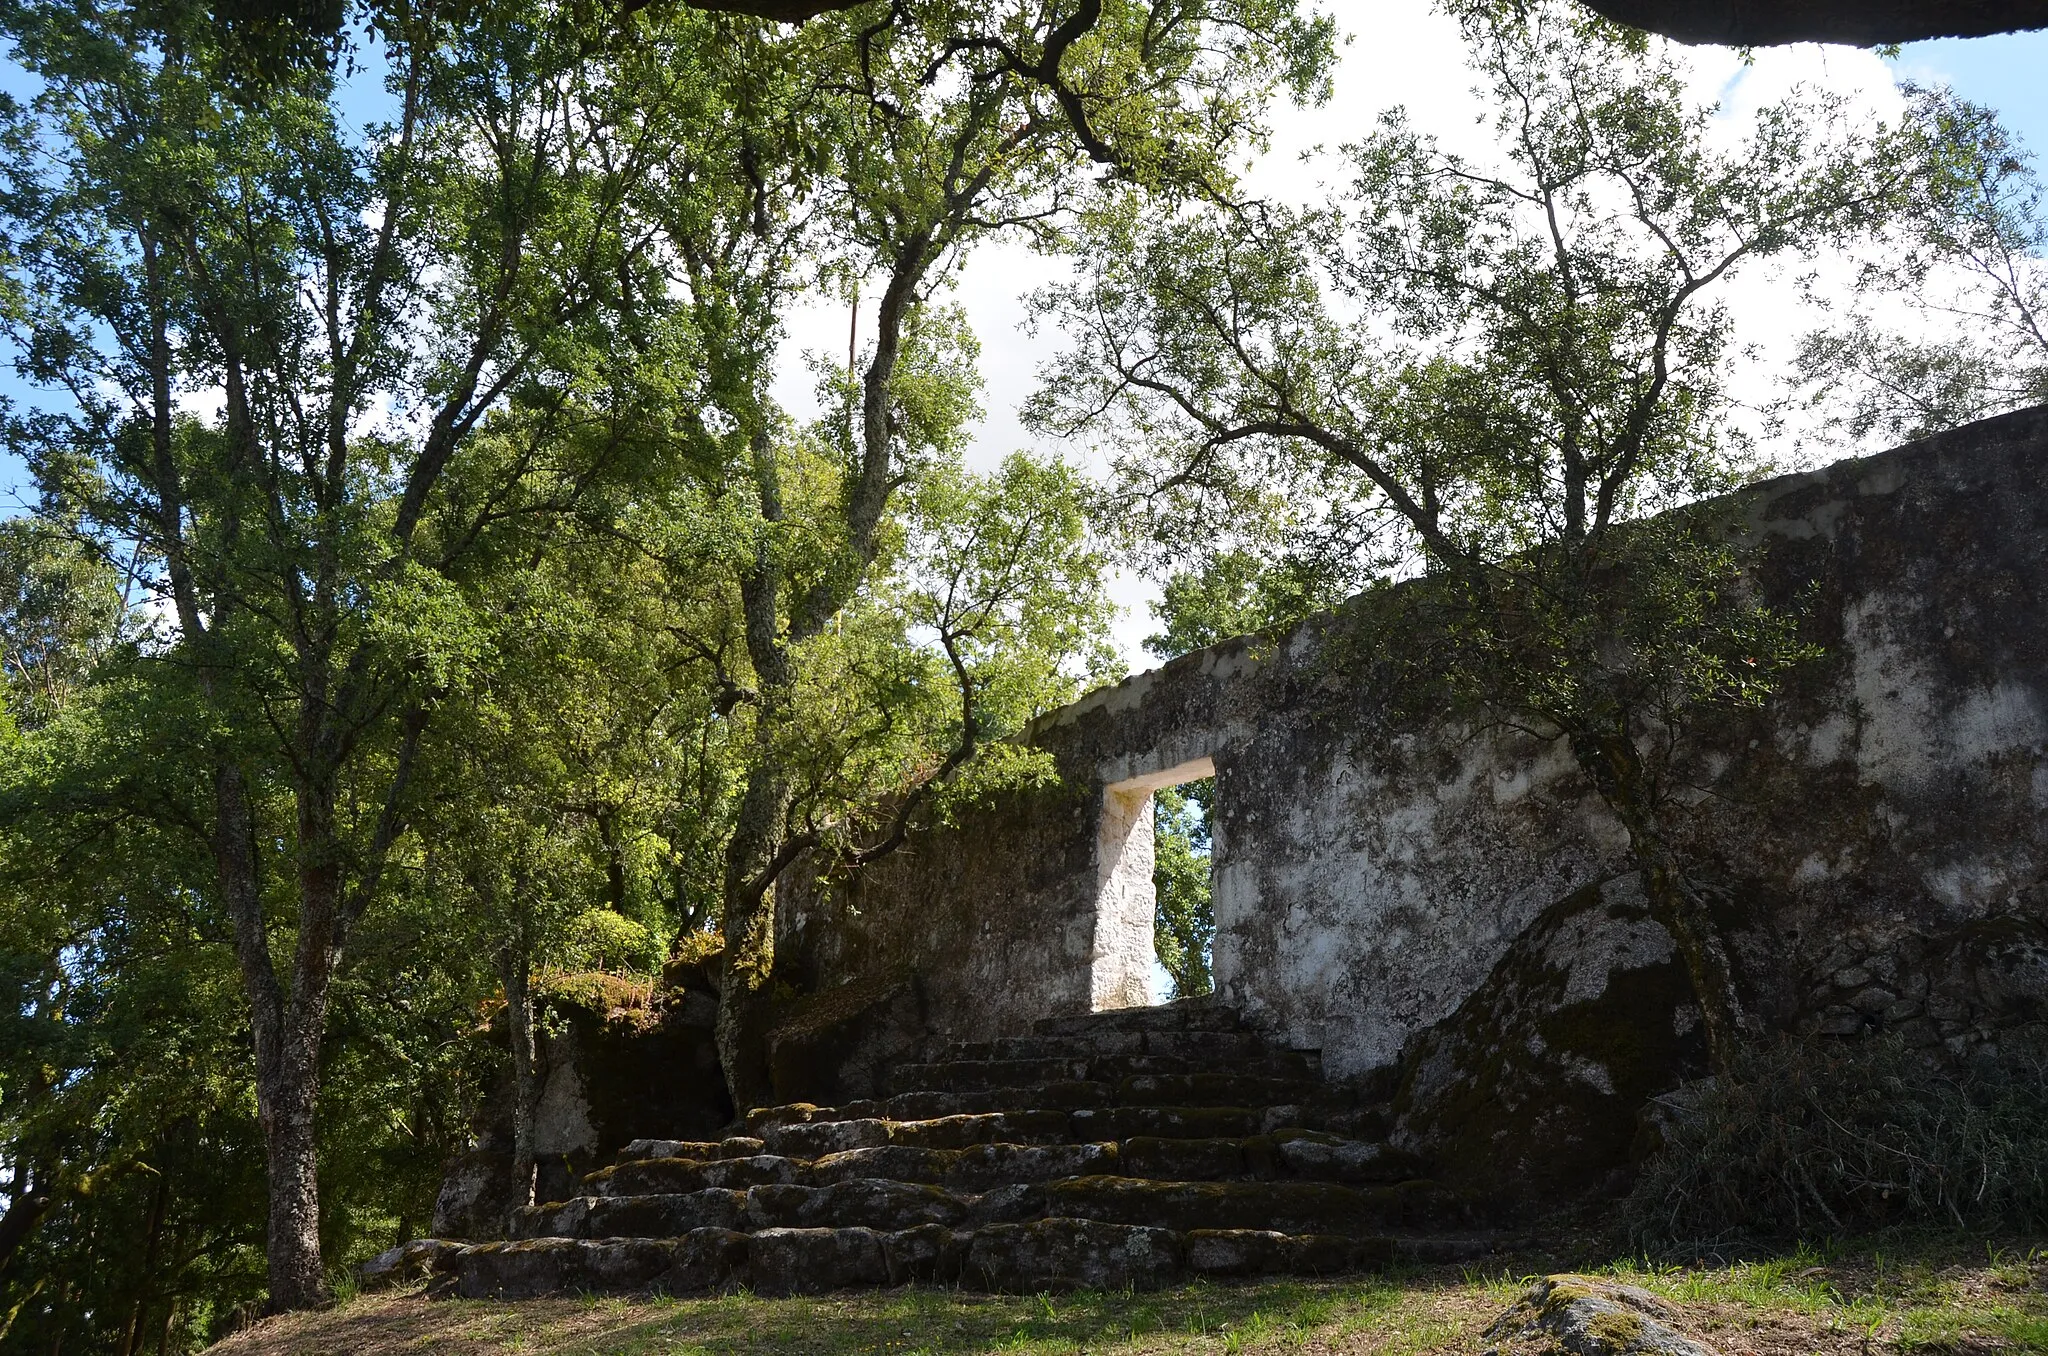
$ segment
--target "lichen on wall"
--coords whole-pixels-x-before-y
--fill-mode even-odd
[[[1392,1102],[1395,1144],[1435,1162],[1453,1183],[1501,1196],[1552,1198],[1584,1189],[1627,1162],[1637,1109],[1676,1079],[1705,1073],[1705,1048],[1687,977],[1665,930],[1651,919],[1634,878],[1623,876],[1577,889],[1542,912],[1449,1018],[1420,1034],[1407,1049]]]

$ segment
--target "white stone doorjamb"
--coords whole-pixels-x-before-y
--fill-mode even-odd
[[[1151,991],[1156,903],[1153,878],[1155,848],[1153,791],[1215,775],[1214,760],[1206,756],[1104,786],[1097,839],[1097,905],[1090,977],[1091,1011],[1152,1005],[1156,1000]]]

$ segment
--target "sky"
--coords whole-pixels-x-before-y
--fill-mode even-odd
[[[1332,100],[1320,109],[1277,109],[1271,149],[1248,168],[1247,183],[1257,192],[1298,200],[1314,195],[1319,174],[1301,162],[1302,152],[1355,139],[1389,106],[1403,105],[1415,123],[1457,146],[1480,149],[1479,113],[1454,27],[1423,0],[1342,0],[1332,6],[1349,38],[1341,53]],[[1877,112],[1897,107],[1899,83],[1947,84],[1965,97],[1994,107],[2027,144],[2048,152],[2048,32],[1910,44],[1890,62],[1869,51],[1813,45],[1760,49],[1747,67],[1726,49],[1689,48],[1699,92],[1739,111],[1802,81],[1845,92]],[[979,467],[992,467],[1013,449],[1034,447],[1100,466],[1089,448],[1045,448],[1018,422],[1018,410],[1035,386],[1039,368],[1058,348],[1057,334],[1030,332],[1024,302],[1031,292],[1062,277],[1064,266],[1016,246],[984,247],[960,273],[954,293],[980,337],[985,415],[970,460]],[[840,302],[805,307],[792,317],[776,393],[795,414],[814,408],[805,350],[844,355],[849,316]],[[1789,335],[1782,290],[1762,279],[1729,298],[1741,326],[1765,345]],[[1126,610],[1115,636],[1133,670],[1153,666],[1141,643],[1153,626],[1147,606],[1157,593],[1142,581],[1120,576],[1112,592]],[[22,510],[33,496],[18,463],[0,452],[0,515]],[[366,122],[382,100],[372,71],[344,95],[344,109]],[[19,67],[0,59],[0,89],[24,98],[33,86]],[[20,402],[39,399],[8,366],[0,366],[0,394]]]
[[[1320,175],[1301,161],[1302,153],[1319,145],[1331,148],[1364,134],[1384,109],[1403,105],[1416,125],[1436,133],[1455,148],[1484,151],[1483,115],[1454,25],[1423,0],[1379,0],[1368,9],[1355,2],[1333,6],[1351,40],[1342,48],[1331,101],[1320,108],[1276,110],[1271,149],[1251,166],[1246,181],[1256,192],[1298,200],[1313,196]],[[1881,113],[1901,106],[1900,83],[1947,84],[1972,101],[1990,105],[2031,146],[2048,149],[2048,32],[1910,44],[1891,62],[1868,50],[1810,44],[1757,50],[1748,66],[1729,48],[1689,48],[1699,94],[1739,113],[1804,82],[1838,91]],[[1017,412],[1035,388],[1040,368],[1058,348],[1058,334],[1030,330],[1025,301],[1032,291],[1062,278],[1066,266],[1017,246],[985,246],[963,269],[954,293],[980,336],[985,416],[970,461],[986,469],[1018,447],[1059,452],[1097,470],[1103,459],[1089,447],[1049,447],[1020,424]],[[1788,314],[1788,291],[1760,273],[1729,292],[1730,305],[1746,340],[1782,350],[1799,328]],[[1111,592],[1124,611],[1114,636],[1132,672],[1157,666],[1142,642],[1157,627],[1148,610],[1158,591],[1144,580],[1119,573]],[[793,317],[786,352],[793,358],[806,349],[845,354],[848,318],[843,302],[815,305]],[[777,395],[795,412],[812,408],[809,371],[798,361],[787,361]]]

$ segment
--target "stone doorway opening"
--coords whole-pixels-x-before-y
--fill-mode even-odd
[[[1104,786],[1097,847],[1097,902],[1090,1002],[1094,1011],[1153,1005],[1207,991],[1213,921],[1207,905],[1214,852],[1214,760],[1206,756]]]

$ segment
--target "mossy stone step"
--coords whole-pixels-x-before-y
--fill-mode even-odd
[[[1063,1111],[1041,1110],[943,1116],[925,1120],[895,1121],[878,1119],[830,1120],[771,1126],[762,1132],[770,1151],[787,1156],[814,1159],[845,1151],[894,1145],[934,1149],[963,1149],[982,1144],[1060,1144],[1074,1141],[1069,1116]]]
[[[815,1186],[865,1176],[936,1185],[967,1191],[984,1191],[1014,1183],[1042,1182],[1068,1176],[1116,1171],[1118,1147],[1114,1144],[1039,1144],[989,1143],[951,1150],[894,1144],[834,1153],[814,1161],[809,1167],[808,1180]]]
[[[997,1059],[961,1060],[901,1066],[893,1076],[898,1093],[913,1092],[971,1093],[1079,1082],[1101,1083],[1120,1088],[1127,1078],[1149,1075],[1197,1075],[1287,1079],[1309,1086],[1319,1073],[1319,1061],[1303,1051],[1270,1051],[1254,1057],[1193,1056],[1143,1053],[1062,1059]]]
[[[947,1115],[1052,1109],[1064,1110],[1078,1107],[1110,1104],[1115,1101],[1115,1087],[1110,1083],[1082,1080],[1068,1080],[1035,1085],[1004,1087],[975,1091],[906,1091],[877,1102],[850,1104],[849,1109],[873,1108],[875,1113],[894,1119],[930,1119]]]
[[[750,1157],[764,1153],[765,1145],[760,1139],[751,1137],[733,1137],[715,1142],[644,1138],[630,1141],[615,1154],[614,1161],[620,1163],[652,1158],[684,1158],[708,1160]]]
[[[750,1231],[788,1227],[860,1227],[901,1229],[933,1224],[953,1228],[1057,1217],[1184,1231],[1213,1228],[1356,1236],[1398,1228],[1464,1223],[1472,1213],[1464,1199],[1427,1180],[1356,1187],[1309,1181],[1186,1181],[1097,1173],[1036,1181],[1008,1180],[978,1192],[966,1186],[849,1176],[822,1187],[792,1182],[623,1196],[589,1195],[524,1209],[514,1218],[515,1237],[672,1237],[705,1226]]]
[[[1281,1078],[1258,1073],[1200,1071],[1131,1075],[1109,1080],[1085,1079],[982,1089],[904,1091],[885,1099],[853,1103],[831,1110],[835,1118],[928,1119],[949,1115],[1113,1106],[1218,1105],[1260,1107],[1275,1104],[1315,1106],[1329,1102],[1329,1093],[1317,1074],[1297,1072]],[[752,1133],[762,1134],[761,1125],[750,1123]]]
[[[1324,1094],[1320,1080],[1306,1073],[1254,1074],[1225,1071],[1211,1072],[1136,1074],[1123,1078],[1117,1083],[1116,1104],[1126,1106],[1263,1106],[1303,1103]]]
[[[744,1226],[749,1189],[707,1188],[699,1191],[619,1197],[584,1196],[522,1208],[513,1213],[509,1233],[514,1240],[554,1237],[581,1239],[632,1238],[658,1239],[676,1237],[701,1228],[735,1230]]]
[[[728,1284],[746,1268],[751,1249],[745,1234],[706,1228],[678,1238],[579,1240],[552,1237],[468,1246],[436,1260],[440,1283],[434,1292],[475,1299],[525,1299],[577,1293],[700,1293]]]
[[[1199,1000],[1192,1000],[1159,1006],[1119,1009],[1083,1015],[1039,1019],[1033,1023],[1033,1034],[1041,1036],[1088,1036],[1104,1032],[1142,1032],[1194,1031],[1235,1032],[1245,1029],[1237,1009]]]
[[[580,1196],[518,1211],[509,1243],[441,1251],[444,1287],[475,1296],[640,1290],[694,1293],[740,1283],[771,1294],[926,1281],[1022,1291],[1081,1286],[1154,1286],[1192,1275],[1325,1274],[1387,1264],[1395,1254],[1389,1231],[1433,1229],[1471,1217],[1466,1201],[1423,1178],[1423,1165],[1381,1142],[1383,1112],[1336,1099],[1322,1084],[1318,1052],[1278,1049],[1244,1027],[1235,1009],[1205,1001],[1040,1021],[1034,1035],[950,1046],[927,1063],[899,1066],[893,1096],[834,1107],[797,1103],[751,1111],[746,1134],[715,1141],[638,1139],[584,1182]]]
[[[662,1239],[577,1239],[554,1237],[448,1248],[436,1256],[435,1293],[482,1299],[516,1299],[573,1293],[694,1295],[744,1283],[760,1294],[776,1295],[923,1282],[1018,1293],[1070,1288],[1157,1288],[1191,1276],[1330,1273],[1387,1267],[1403,1250],[1391,1239],[1286,1234],[1270,1230],[1168,1230],[1067,1217],[960,1230],[931,1225],[899,1230],[865,1228],[771,1228],[749,1233],[707,1227]]]
[[[938,1186],[872,1178],[853,1178],[825,1187],[789,1185],[754,1188],[749,1192],[745,1215],[748,1227],[754,1231],[771,1228],[858,1227],[897,1230],[935,1224],[954,1229],[989,1218],[978,1210],[980,1194],[954,1192]],[[995,1203],[999,1211],[1007,1214],[1007,1200]]]
[[[1267,1128],[1265,1110],[1250,1106],[1101,1106],[1078,1109],[1067,1115],[1073,1138],[1083,1140],[1123,1140],[1144,1136],[1190,1139],[1241,1137],[1263,1133]]]
[[[1391,1229],[1467,1222],[1473,1212],[1464,1199],[1429,1180],[1364,1187],[1297,1181],[1235,1181],[1195,1182],[1097,1176],[1062,1180],[1046,1185],[1047,1215],[1180,1230],[1211,1228],[1269,1230],[1293,1234],[1365,1235]]]
[[[839,1181],[862,1177],[884,1177],[900,1181],[938,1185],[942,1184],[963,1151],[954,1149],[938,1149],[906,1144],[890,1144],[836,1152],[817,1159],[810,1164],[809,1179],[814,1185],[829,1185]]]
[[[1223,1137],[1186,1139],[1140,1136],[1120,1142],[1117,1175],[1140,1178],[1198,1181],[1239,1179],[1251,1173],[1244,1148],[1247,1139]]]
[[[989,1191],[1008,1184],[1036,1184],[1076,1176],[1110,1174],[1120,1171],[1118,1146],[1110,1141],[1035,1145],[996,1143],[978,1145],[961,1151],[958,1159],[948,1170],[945,1184],[956,1189]]]
[[[703,1160],[679,1157],[650,1158],[625,1162],[587,1174],[583,1181],[589,1195],[620,1196],[692,1192],[708,1188],[748,1188],[759,1185],[794,1183],[808,1177],[807,1164],[785,1156],[764,1154],[741,1158]]]
[[[1116,1143],[1120,1176],[1176,1181],[1211,1181],[1301,1179],[1347,1184],[1387,1184],[1425,1177],[1427,1167],[1420,1158],[1377,1141],[1360,1141],[1300,1128],[1290,1128],[1253,1136],[1196,1138],[1137,1135]]]
[[[866,1119],[921,1120],[953,1115],[1042,1110],[1074,1110],[1122,1105],[1154,1105],[1173,1094],[1156,1085],[1123,1086],[1131,1080],[1123,1077],[1113,1081],[1080,1080],[978,1090],[902,1092],[884,1099],[855,1101],[836,1108],[816,1108],[808,1119]],[[1257,1098],[1279,1095],[1291,1106],[1330,1107],[1326,1088],[1313,1075],[1283,1080],[1277,1085],[1257,1081],[1254,1074],[1233,1089],[1212,1082],[1184,1094],[1200,1104],[1236,1096],[1249,1099],[1245,1105],[1257,1105]],[[785,1120],[796,1119],[780,1115],[788,1108],[765,1108],[749,1114],[756,1116],[772,1115]],[[749,1128],[759,1135],[765,1123],[757,1121]]]
[[[742,1189],[758,1185],[829,1185],[848,1179],[874,1177],[978,1192],[1013,1182],[1041,1182],[1074,1176],[1107,1175],[1182,1181],[1306,1179],[1348,1184],[1388,1184],[1426,1176],[1422,1161],[1382,1143],[1352,1140],[1309,1130],[1289,1129],[1266,1135],[1198,1138],[1139,1136],[1127,1140],[1036,1144],[993,1142],[958,1148],[934,1148],[912,1143],[889,1143],[838,1151],[813,1159],[765,1155],[726,1159],[650,1158],[619,1164],[585,1175],[585,1194],[596,1196],[683,1194],[710,1188]],[[649,1141],[651,1147],[666,1148],[676,1143]]]
[[[1014,1087],[1033,1087],[1053,1083],[1083,1081],[1088,1078],[1089,1059],[1071,1056],[1060,1058],[1001,1060],[969,1060],[934,1063],[902,1064],[892,1071],[890,1082],[895,1092],[981,1092]]]
[[[1082,1219],[1050,1218],[1026,1224],[991,1226],[974,1232],[960,1279],[976,1288],[1013,1293],[1074,1289],[1159,1288],[1189,1276],[1232,1277],[1267,1274],[1331,1275],[1350,1271],[1385,1269],[1396,1260],[1398,1250],[1392,1239],[1283,1234],[1277,1231],[1207,1229],[1187,1232]]]
[[[748,1113],[748,1129],[760,1138],[792,1125],[824,1125],[835,1120],[890,1120],[894,1122],[921,1122],[925,1120],[947,1120],[965,1128],[970,1123],[985,1130],[1004,1125],[1030,1125],[1035,1136],[1054,1124],[1065,1125],[1065,1109],[1042,1102],[1026,1106],[968,1106],[973,1102],[987,1102],[986,1096],[963,1096],[946,1092],[915,1092],[880,1102],[849,1102],[844,1106],[814,1106],[809,1102],[792,1102],[786,1106],[759,1106]]]
[[[762,1146],[755,1152],[788,1153],[790,1144],[833,1142],[823,1153],[890,1142],[890,1137],[872,1129],[807,1129],[793,1137],[783,1132],[799,1127],[935,1124],[992,1126],[1006,1120],[1035,1126],[1026,1142],[1040,1142],[1056,1121],[1069,1121],[1073,1140],[1095,1140],[1155,1133],[1190,1139],[1263,1133],[1290,1128],[1325,1130],[1358,1138],[1378,1138],[1382,1111],[1298,1095],[1323,1090],[1297,1081],[1191,1075],[1145,1075],[1123,1080],[1127,1084],[1145,1083],[1124,1096],[1103,1084],[1079,1085],[1073,1098],[1046,1098],[1047,1089],[1014,1089],[1015,1096],[980,1094],[912,1094],[885,1102],[860,1102],[837,1108],[801,1104],[755,1110],[749,1127]],[[1274,1105],[1246,1095],[1274,1091],[1298,1094]],[[1099,1125],[1117,1125],[1115,1133],[1101,1133]],[[1158,1128],[1185,1124],[1199,1129]],[[986,1133],[973,1142],[990,1142]]]
[[[984,1060],[1090,1058],[1147,1055],[1218,1059],[1257,1059],[1271,1048],[1262,1036],[1250,1031],[1101,1031],[1083,1035],[1008,1037],[991,1041],[954,1043],[939,1048],[934,1061]]]
[[[759,1143],[776,1155],[808,1158],[893,1144],[935,1148],[960,1148],[989,1143],[1051,1144],[1120,1141],[1141,1137],[1197,1140],[1283,1135],[1292,1137],[1319,1136],[1334,1146],[1344,1142],[1373,1143],[1383,1137],[1384,1117],[1378,1110],[1296,1104],[1278,1107],[1232,1106],[1088,1106],[1075,1109],[968,1113],[905,1122],[876,1117],[847,1118],[831,1108],[777,1108],[809,1119],[767,1120]],[[1333,1149],[1319,1158],[1336,1168],[1348,1163],[1360,1168],[1379,1151]],[[1305,1174],[1318,1151],[1302,1148],[1286,1170]],[[1357,1175],[1352,1166],[1336,1172],[1338,1181]]]
[[[1047,1107],[952,1112],[928,1117],[896,1117],[880,1114],[884,1104],[862,1102],[842,1109],[799,1104],[755,1110],[749,1117],[749,1127],[764,1150],[788,1154],[796,1144],[823,1146],[807,1157],[894,1142],[920,1142],[935,1147],[963,1147],[971,1143],[1014,1142],[1034,1143],[1091,1142],[1146,1136],[1181,1138],[1241,1137],[1292,1128],[1318,1128],[1328,1116],[1315,1106],[1293,1103],[1278,1109],[1253,1105],[1156,1105],[1122,1106],[1103,1100],[1067,1109]],[[923,1127],[899,1134],[871,1127]],[[969,1099],[948,1095],[943,1105],[956,1105]]]
[[[983,1193],[957,1193],[938,1186],[859,1177],[822,1187],[787,1184],[627,1197],[584,1196],[524,1209],[515,1215],[513,1233],[522,1238],[553,1236],[582,1239],[677,1236],[705,1226],[750,1232],[785,1227],[861,1227],[900,1229],[932,1224],[954,1227],[1043,1214],[1043,1191],[1021,1203],[1014,1191],[982,1204]]]

